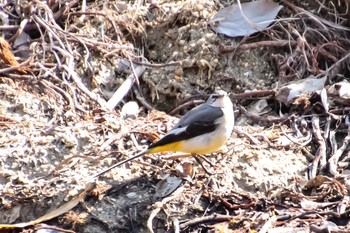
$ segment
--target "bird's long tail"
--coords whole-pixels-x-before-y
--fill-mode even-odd
[[[159,145],[155,144],[150,146],[149,148],[130,157],[115,164],[96,174],[91,177],[93,179],[102,175],[111,170],[128,162],[133,160],[146,154],[150,154],[162,152],[171,151],[181,151],[181,141],[177,141],[163,145]]]
[[[149,150],[147,149],[132,156],[113,165],[100,172],[99,172],[91,177],[91,178],[95,178],[100,176],[115,168],[124,164],[137,158],[149,153]]]

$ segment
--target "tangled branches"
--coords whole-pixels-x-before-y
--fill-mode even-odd
[[[16,33],[7,40],[14,43],[15,52],[20,61],[27,60],[19,65],[13,57],[14,62],[5,62],[13,66],[0,70],[1,74],[6,78],[21,80],[34,84],[38,84],[43,87],[39,92],[43,91],[51,96],[63,106],[68,106],[68,108],[62,109],[63,113],[69,111],[73,113],[77,110],[84,112],[93,106],[90,101],[97,103],[100,108],[106,108],[106,102],[103,97],[106,93],[105,90],[98,89],[96,86],[109,88],[118,84],[110,78],[110,74],[104,74],[107,80],[95,80],[94,75],[99,72],[98,66],[106,66],[105,61],[108,61],[111,70],[123,63],[125,68],[120,68],[122,73],[126,74],[128,69],[133,67],[131,59],[135,60],[138,55],[134,46],[123,39],[121,29],[125,29],[125,32],[137,31],[140,25],[130,23],[115,11],[88,12],[84,6],[79,6],[79,1],[50,1],[46,2],[40,1],[22,1],[17,4],[8,3],[3,6],[5,18],[9,19],[8,24],[0,28],[5,35],[10,35],[9,31],[16,29]],[[19,17],[21,21],[17,27],[9,24]],[[20,73],[11,73],[10,70],[16,70]],[[91,57],[92,52],[98,56]],[[8,47],[7,53],[12,54]],[[105,72],[109,72],[105,67]]]

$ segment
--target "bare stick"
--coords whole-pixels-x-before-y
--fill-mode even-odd
[[[326,159],[326,144],[324,138],[322,137],[319,125],[319,118],[315,116],[312,119],[312,121],[313,133],[317,142],[319,146],[319,147],[316,154],[315,159],[312,163],[312,165],[309,178],[313,178],[316,177],[317,173],[318,164],[320,164],[321,169],[324,165],[326,165],[327,160]]]
[[[149,110],[153,110],[154,108],[146,101],[144,97],[141,96],[140,92],[139,92],[137,87],[134,86],[133,89],[134,92],[138,101],[147,109]]]
[[[332,156],[328,161],[329,163],[329,169],[330,173],[336,176],[336,175],[340,175],[339,174],[337,170],[337,165],[340,158],[343,153],[348,146],[350,141],[350,127],[348,127],[348,134],[345,138],[342,145]]]
[[[215,215],[201,217],[195,218],[188,221],[184,223],[180,224],[180,229],[182,229],[182,230],[190,226],[198,224],[205,222],[212,221],[218,222],[229,221],[235,217],[233,216],[225,215],[213,214]]]
[[[244,44],[235,46],[227,46],[221,45],[219,49],[220,53],[226,53],[233,52],[237,50],[245,50],[254,49],[262,47],[280,47],[291,46],[293,47],[297,45],[297,41],[284,40],[281,40],[277,41],[264,41],[256,42],[248,44]]]
[[[1,25],[0,27],[0,31],[14,31],[18,29],[20,27],[17,25]]]
[[[28,19],[23,19],[20,24],[18,29],[14,35],[9,39],[9,42],[11,42],[15,40],[22,32],[29,21]]]
[[[180,105],[181,106],[178,106],[169,113],[169,115],[173,115],[178,112],[178,111],[191,105],[195,105],[204,103],[206,101],[200,100],[192,100],[190,101],[185,103]]]
[[[330,21],[322,18],[302,8],[298,7],[289,1],[287,0],[282,0],[282,2],[292,9],[294,11],[297,13],[302,13],[308,16],[316,22],[320,24],[324,29],[328,30],[328,29],[325,25],[329,26],[329,27],[338,29],[339,30],[343,30],[350,31],[350,28]]]
[[[71,69],[68,68],[67,65],[63,65],[62,67],[64,68],[69,75],[71,75],[71,76],[76,84],[77,84],[78,88],[90,98],[94,100],[98,103],[99,103],[101,107],[106,107],[106,102],[98,95],[90,91],[83,83],[76,72]]]
[[[135,79],[134,74],[132,74],[127,77],[127,78],[123,83],[113,95],[106,105],[107,109],[112,110],[116,107],[128,92],[129,92],[133,85],[135,81]],[[143,66],[138,66],[134,68],[136,76],[139,77],[142,75],[146,68]]]
[[[154,64],[149,63],[141,62],[133,60],[132,62],[136,64],[148,67],[157,68],[161,68],[169,66],[180,66],[182,65],[182,61],[171,62],[167,63],[157,64],[152,63]]]
[[[253,91],[237,94],[232,94],[232,92],[229,96],[233,99],[250,99],[254,98],[269,97],[273,96],[277,93],[276,92],[275,90],[256,90],[258,91]]]
[[[259,115],[248,112],[243,106],[239,106],[238,108],[240,112],[249,118],[253,119],[255,121],[259,122],[259,121],[263,122],[278,123],[282,123],[290,119],[290,116],[277,117],[273,116],[259,116]]]

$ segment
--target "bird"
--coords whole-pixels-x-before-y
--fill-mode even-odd
[[[145,150],[137,154],[117,163],[94,175],[93,178],[97,177],[109,171],[114,168],[144,155],[162,152],[178,152],[191,153],[192,155],[207,154],[214,152],[224,145],[231,135],[234,125],[234,120],[233,105],[227,93],[222,90],[217,90],[208,98],[206,102],[198,106],[187,112],[171,130],[162,138],[158,141],[152,144]]]

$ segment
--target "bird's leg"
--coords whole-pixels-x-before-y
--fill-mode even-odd
[[[216,166],[209,160],[204,156],[200,155],[197,155],[198,157],[202,159],[206,162],[212,167]]]
[[[204,165],[200,159],[198,158],[201,158],[209,164],[209,165],[214,166],[210,161],[203,157],[204,156],[194,154],[193,156],[197,162],[198,163],[199,163],[205,172],[206,173],[209,175],[214,175],[215,173],[210,172]]]

